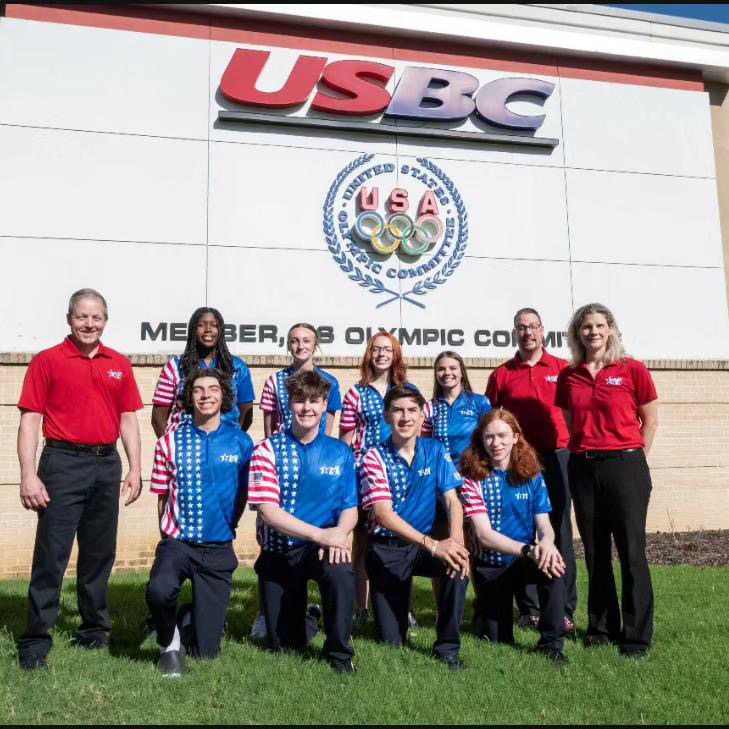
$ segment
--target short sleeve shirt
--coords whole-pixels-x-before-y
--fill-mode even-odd
[[[638,408],[658,398],[650,372],[642,363],[634,359],[626,357],[617,362],[603,367],[594,379],[584,364],[577,367],[569,367],[560,374],[556,394],[556,404],[570,413],[573,433],[569,446],[573,452],[580,453],[591,450],[620,450],[644,447]]]
[[[469,446],[472,434],[477,428],[481,417],[492,409],[488,397],[474,393],[462,391],[452,405],[442,398],[431,400],[425,405],[425,421],[423,426],[422,433],[435,439],[442,443],[448,452],[455,467],[459,467],[460,457],[464,450]]]
[[[366,385],[356,384],[347,391],[344,399],[340,421],[340,431],[355,431],[352,444],[356,462],[360,463],[362,457],[367,450],[389,438],[392,432],[391,428],[384,418],[384,399],[378,390],[370,384]],[[417,392],[417,386],[405,382],[405,386]],[[394,386],[390,384],[387,389],[388,392]]]
[[[291,427],[293,417],[289,405],[288,393],[286,387],[287,379],[297,373],[291,366],[275,373],[268,378],[264,385],[259,406],[262,411],[273,415],[273,432],[278,432]],[[331,387],[327,403],[327,412],[333,415],[342,408],[341,396],[338,381],[329,373],[315,366],[314,371],[316,372],[330,383]],[[326,418],[323,417],[319,428],[323,433],[326,428]]]
[[[37,354],[32,360],[26,373],[18,406],[22,410],[43,414],[43,433],[45,438],[90,445],[114,444],[120,435],[120,417],[122,413],[140,410],[143,405],[129,359],[100,343],[96,354],[91,358],[79,351],[70,335],[60,344]]]
[[[242,509],[247,488],[249,464],[253,448],[252,439],[232,422],[222,420],[218,430],[208,433],[195,426],[192,418],[186,418],[179,423],[177,428],[168,431],[157,441],[150,488],[153,493],[168,495],[160,523],[162,533],[180,540],[196,543],[204,542],[223,543],[234,539],[236,523]]]
[[[476,514],[488,514],[492,528],[499,533],[519,542],[532,543],[535,535],[535,523],[534,519],[537,514],[548,513],[552,510],[543,476],[539,474],[524,484],[512,485],[507,471],[494,470],[482,481],[476,481],[464,478],[459,494],[464,507],[464,517],[468,518]],[[511,564],[517,557],[482,548],[473,541],[470,548],[479,561],[487,565],[498,566]]]
[[[364,510],[371,510],[377,501],[391,501],[394,512],[414,528],[423,533],[431,532],[435,518],[437,493],[443,494],[461,486],[461,479],[444,447],[440,442],[427,438],[417,438],[414,458],[410,464],[399,454],[391,438],[368,450],[361,463],[361,503]],[[395,536],[392,532],[379,526],[374,519],[374,511],[369,521],[370,532],[379,536]]]
[[[523,361],[517,351],[515,357],[496,368],[489,377],[486,392],[494,407],[502,407],[514,414],[523,430],[526,440],[539,452],[568,447],[569,435],[562,411],[555,404],[555,395],[558,375],[567,365],[567,361],[552,355],[545,350],[540,360],[532,366]]]
[[[179,422],[184,412],[178,401],[184,387],[185,379],[182,375],[180,367],[181,357],[175,356],[163,367],[158,379],[153,398],[153,405],[166,406],[171,408],[166,430],[174,428]],[[250,371],[245,362],[237,356],[233,356],[233,374],[231,382],[234,399],[233,408],[227,413],[222,414],[223,419],[238,424],[240,419],[240,405],[251,404],[255,398]],[[203,369],[209,367],[202,357],[199,361],[199,367]],[[213,360],[209,366],[214,367],[218,366],[217,360]]]
[[[300,442],[290,430],[284,430],[269,437],[256,446],[252,457],[249,481],[248,501],[250,505],[275,504],[302,521],[320,528],[328,528],[336,526],[343,511],[357,507],[357,490],[354,458],[350,448],[343,443],[320,432],[313,442],[306,444]],[[264,551],[285,552],[307,541],[286,535],[263,523],[258,537]]]

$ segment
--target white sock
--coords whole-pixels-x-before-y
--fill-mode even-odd
[[[164,653],[172,651],[180,651],[180,634],[178,629],[176,625],[174,634],[171,643],[167,647],[163,648],[161,652]]]

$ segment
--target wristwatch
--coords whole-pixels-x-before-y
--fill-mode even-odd
[[[529,557],[529,553],[534,545],[535,544],[531,544],[527,543],[528,544],[524,544],[521,550],[521,555],[524,559]]]

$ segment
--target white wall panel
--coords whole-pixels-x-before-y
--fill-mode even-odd
[[[210,217],[209,240],[211,244],[281,248],[327,249],[322,229],[322,208],[329,189],[340,170],[357,157],[357,153],[329,151],[323,154],[320,150],[213,142],[210,146],[210,188],[209,205]],[[396,157],[378,155],[375,161],[395,163]]]
[[[611,265],[578,263],[573,265],[573,280],[575,308],[597,300],[609,307],[615,315],[623,334],[623,340],[628,352],[639,358],[682,359],[725,359],[729,357],[729,323],[723,270],[650,266]]]
[[[688,176],[713,177],[715,173],[711,123],[707,93],[635,85],[568,79],[561,79],[565,145],[565,158],[567,167],[608,170],[631,171]]]
[[[207,138],[208,84],[208,44],[205,40],[4,18],[0,24],[0,123],[42,126],[60,128],[146,134],[172,137]]]
[[[208,301],[223,312],[227,323],[276,325],[282,338],[291,324],[298,321],[307,321],[316,326],[333,326],[336,334],[335,342],[322,346],[322,353],[328,355],[360,355],[364,346],[358,344],[347,345],[343,335],[348,327],[398,327],[400,323],[398,302],[379,311],[375,305],[381,300],[353,283],[338,268],[327,252],[308,251],[261,250],[210,246],[208,261]],[[286,354],[285,342],[281,338],[279,347],[264,343],[235,345],[239,351],[264,354]]]
[[[464,357],[507,357],[514,353],[510,341],[507,346],[478,346],[474,337],[476,330],[488,330],[492,336],[481,335],[482,343],[493,338],[493,331],[511,332],[514,312],[521,307],[533,307],[540,311],[546,330],[563,331],[571,313],[570,282],[569,264],[565,262],[501,261],[466,258],[447,283],[418,300],[425,308],[402,302],[402,326],[410,331],[415,328],[440,330],[459,329],[464,331],[465,343],[457,349]],[[434,355],[441,350],[451,348],[439,341],[426,348],[408,348],[410,355]]]
[[[655,175],[599,172],[567,169],[570,239],[573,259],[583,261],[719,267],[723,266],[716,181],[710,178],[691,178]]]
[[[3,202],[3,214],[0,218],[0,235],[58,237],[157,242],[206,243],[207,142],[169,140],[135,136],[0,126],[0,198]]]
[[[188,315],[205,301],[205,248],[198,246],[115,243],[69,240],[24,240],[0,238],[3,260],[13,260],[13,270],[22,276],[22,285],[18,288],[8,285],[3,286],[0,301],[3,313],[4,351],[34,352],[57,343],[69,332],[65,317],[69,297],[75,290],[85,287],[96,288],[106,297],[109,307],[109,321],[103,339],[108,345],[123,352],[169,352],[182,348],[185,344],[162,341],[140,341],[141,321],[187,321]]]

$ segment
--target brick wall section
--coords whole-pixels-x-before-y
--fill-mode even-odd
[[[660,398],[658,435],[650,458],[654,487],[648,518],[648,531],[712,529],[729,528],[729,362],[650,362]],[[35,515],[22,509],[18,500],[19,471],[15,447],[19,414],[16,407],[29,356],[24,354],[0,355],[0,577],[26,577],[29,573],[35,529]],[[133,357],[135,373],[146,406],[139,416],[142,432],[145,491],[137,504],[121,509],[116,570],[139,569],[150,566],[158,538],[155,497],[147,492],[155,439],[150,424],[151,396],[164,356],[140,355]],[[247,511],[241,522],[235,547],[241,562],[251,564],[257,553],[252,515]],[[358,379],[357,362],[354,358],[325,358],[320,363],[338,378],[343,392]],[[246,357],[251,366],[256,394],[260,394],[264,381],[271,371],[287,363],[285,358]],[[411,380],[428,396],[432,387],[431,361],[425,358],[409,359]],[[481,359],[467,361],[473,387],[481,393],[495,360]],[[250,434],[256,441],[262,438],[262,419],[257,408]],[[72,573],[75,565],[75,550],[68,570]]]

